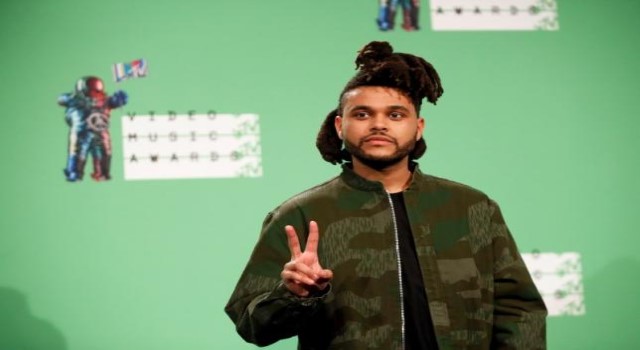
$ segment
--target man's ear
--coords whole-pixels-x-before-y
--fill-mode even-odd
[[[424,118],[423,117],[419,117],[417,121],[418,122],[416,136],[416,141],[420,140],[423,136],[423,134],[426,122]]]
[[[341,140],[343,139],[342,134],[342,116],[338,115],[337,115],[334,120],[334,126],[336,130],[336,132],[338,136]]]

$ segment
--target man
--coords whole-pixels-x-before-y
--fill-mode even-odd
[[[356,60],[358,71],[342,92],[337,109],[329,113],[318,135],[317,146],[324,159],[334,164],[346,161],[339,176],[289,199],[267,216],[257,245],[225,309],[246,341],[265,346],[284,338],[298,336],[300,349],[545,349],[545,306],[526,268],[496,203],[481,192],[464,185],[422,173],[415,161],[427,150],[422,135],[424,120],[418,116],[423,98],[434,104],[443,92],[438,74],[430,63],[414,55],[394,52],[387,42],[372,42],[361,50]]]

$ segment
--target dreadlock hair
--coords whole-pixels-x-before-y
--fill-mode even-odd
[[[317,136],[316,145],[324,160],[333,164],[338,164],[344,161],[351,161],[351,156],[342,146],[342,142],[335,129],[334,123],[335,117],[342,114],[345,93],[361,86],[378,86],[396,89],[411,100],[419,115],[423,98],[435,105],[438,98],[442,95],[443,91],[438,73],[429,62],[420,57],[411,54],[401,53],[394,53],[391,45],[387,42],[372,41],[366,45],[359,51],[355,61],[357,73],[346,85],[340,95],[338,107],[330,112],[325,119]],[[426,152],[426,144],[423,138],[416,142],[414,150],[409,154],[410,160],[419,158]]]

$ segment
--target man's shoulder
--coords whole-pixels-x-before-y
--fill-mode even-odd
[[[280,209],[289,209],[293,207],[297,207],[314,204],[319,201],[335,198],[339,193],[341,188],[344,189],[343,183],[340,178],[340,176],[336,176],[296,194],[283,201],[277,208]]]
[[[491,216],[498,212],[499,214],[499,208],[497,203],[483,191],[466,184],[448,179],[431,175],[426,175],[422,174],[419,181],[419,190],[415,199],[417,208],[428,208],[437,212],[442,215],[444,219],[450,220],[453,213],[457,213],[464,216],[471,215],[478,217],[487,215]]]
[[[454,195],[482,199],[489,199],[486,193],[476,188],[466,184],[445,178],[427,174],[422,174],[419,178],[420,186],[430,191],[437,191],[439,192],[444,191]]]

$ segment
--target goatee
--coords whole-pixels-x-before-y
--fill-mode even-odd
[[[403,145],[399,145],[395,139],[391,139],[396,146],[396,151],[390,155],[384,156],[375,156],[365,152],[362,147],[365,141],[361,140],[357,146],[345,139],[344,144],[345,148],[352,156],[365,165],[376,170],[382,170],[400,162],[412,152],[415,148],[416,140],[412,139]]]

